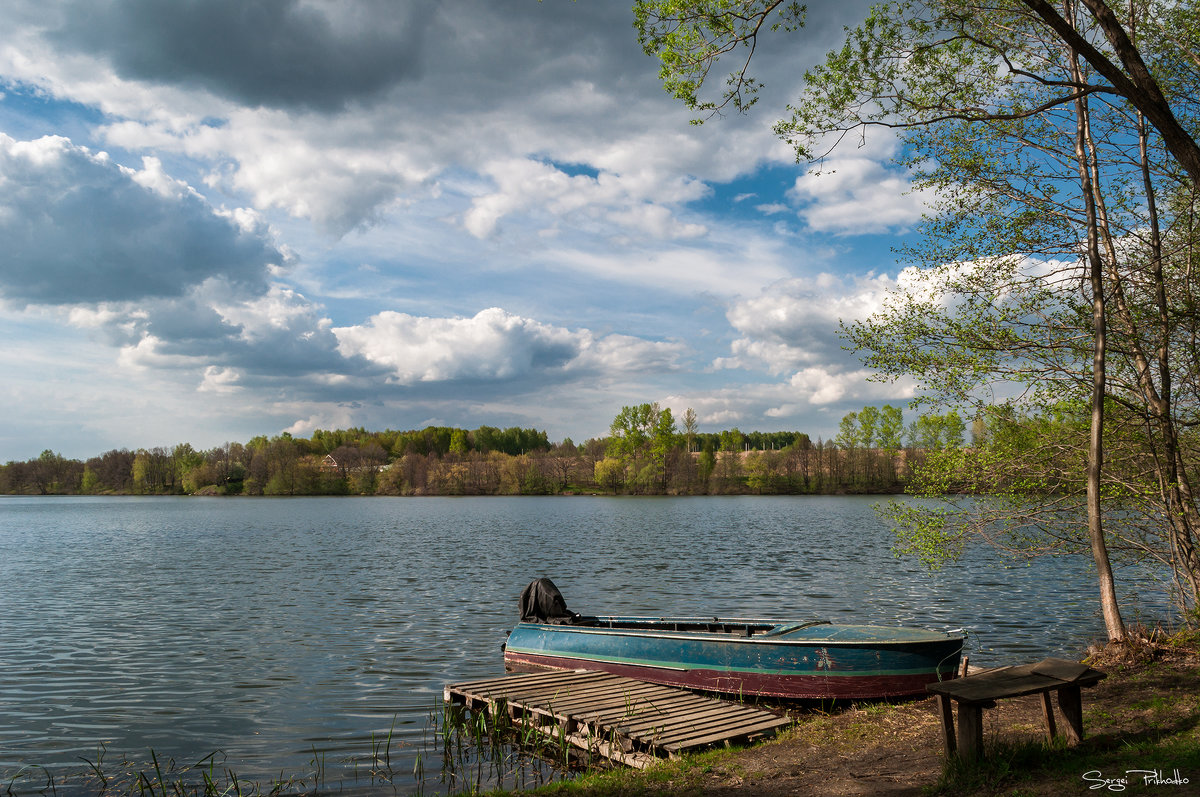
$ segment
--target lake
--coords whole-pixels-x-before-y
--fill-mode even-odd
[[[1033,661],[1052,654],[1077,658],[1088,643],[1104,637],[1092,571],[1082,558],[1010,562],[982,546],[936,574],[890,554],[891,535],[871,511],[878,499],[856,497],[251,498],[0,497],[0,773],[6,784],[23,765],[59,774],[84,770],[83,759],[149,761],[150,753],[185,764],[220,750],[219,764],[249,781],[322,771],[327,783],[352,783],[379,740],[392,734],[390,753],[396,771],[412,771],[444,684],[501,674],[504,633],[515,623],[518,593],[535,576],[552,577],[572,610],[586,613],[763,616],[968,629],[971,662],[982,665]],[[1166,614],[1166,593],[1144,574],[1118,571],[1129,621]]]

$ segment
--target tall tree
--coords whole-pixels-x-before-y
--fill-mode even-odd
[[[999,3],[901,1],[875,7],[863,24],[849,33],[846,45],[808,75],[808,91],[776,129],[804,157],[818,156],[827,139],[877,126],[901,130],[920,182],[942,191],[940,212],[926,227],[930,243],[919,253],[936,283],[905,292],[878,320],[849,331],[885,374],[916,373],[927,377],[926,386],[943,399],[978,400],[977,388],[1010,382],[1029,399],[1045,399],[1065,384],[1073,394],[1087,386],[1091,403],[1087,491],[1088,526],[1110,638],[1121,639],[1123,630],[1109,576],[1101,505],[1109,352],[1106,295],[1121,300],[1128,273],[1129,238],[1121,239],[1105,199],[1106,186],[1129,192],[1133,184],[1120,164],[1147,163],[1147,128],[1156,132],[1156,144],[1171,155],[1154,165],[1159,181],[1186,174],[1186,189],[1200,187],[1200,152],[1194,137],[1193,91],[1180,91],[1179,70],[1164,75],[1140,47],[1134,22],[1140,15],[1156,20],[1180,13],[1194,21],[1194,4],[1141,3],[1123,23],[1102,0],[1065,2],[1061,12],[1042,0],[1003,0]],[[647,52],[660,55],[665,86],[692,108],[710,113],[753,105],[758,85],[747,69],[762,32],[802,26],[802,9],[793,3],[748,0],[736,3],[675,0],[635,4],[640,39]],[[1196,511],[1170,428],[1168,360],[1161,355],[1159,381],[1152,385],[1145,359],[1136,348],[1126,351],[1140,376],[1138,397],[1161,443],[1157,478],[1167,502],[1167,522],[1186,572],[1195,531],[1185,518]],[[1137,114],[1143,156],[1138,159],[1116,135],[1101,143],[1093,131],[1093,97],[1109,116]],[[741,53],[720,101],[702,100],[699,92],[716,57]],[[1082,308],[1068,288],[1082,276],[1090,306],[1090,365],[1077,345]],[[1200,64],[1186,25],[1170,29],[1179,49]],[[1140,207],[1153,206],[1153,178],[1147,178]],[[1125,331],[1134,331],[1137,310],[1122,311]],[[1054,254],[1065,257],[1065,266],[1048,267]],[[920,317],[932,309],[935,321]]]
[[[959,72],[945,70],[970,49],[988,50],[1001,70],[1055,90],[1041,105],[1014,111],[1018,117],[1073,103],[1077,96],[1099,93],[1122,97],[1145,116],[1196,187],[1200,187],[1200,149],[1193,131],[1186,128],[1127,26],[1103,0],[1081,0],[1088,18],[1081,26],[1044,0],[1003,0],[987,3],[964,0],[900,0],[875,6],[838,55],[848,64],[856,60],[852,47],[872,43],[856,33],[901,35],[914,46],[902,55],[946,82],[950,97],[979,78],[985,87],[995,82],[974,58],[956,65],[969,68]],[[804,26],[806,6],[794,0],[636,0],[633,7],[640,45],[661,62],[660,75],[666,89],[692,109],[711,117],[729,107],[744,112],[756,103],[761,84],[749,67],[763,35],[775,32],[793,33]],[[989,121],[994,115],[981,93],[953,105],[927,101],[933,96],[897,80],[898,69],[858,72],[859,89],[847,98],[845,126],[819,125],[817,132],[844,131],[866,124],[905,126],[952,118]],[[1010,45],[1005,26],[1017,18],[1040,39],[1077,52],[1091,67],[1091,80],[1072,80],[1032,73]],[[803,157],[811,154],[811,120],[801,110],[780,126]],[[733,59],[734,69],[728,73],[720,99],[706,99],[700,95],[714,65],[723,55]],[[877,97],[897,101],[908,116],[896,118],[888,107],[870,108]],[[1099,30],[1108,44],[1104,48],[1089,36]],[[859,51],[865,55],[890,57],[889,53]]]

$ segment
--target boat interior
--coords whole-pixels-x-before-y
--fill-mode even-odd
[[[581,616],[573,620],[571,625],[576,626],[630,630],[684,632],[733,635],[746,637],[759,636],[778,636],[815,625],[829,624],[825,619],[801,622],[787,621],[725,619],[717,618],[657,618],[643,617]]]

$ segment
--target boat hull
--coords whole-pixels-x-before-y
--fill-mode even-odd
[[[749,630],[708,632],[697,630],[695,621],[639,618],[594,618],[597,624],[585,626],[520,623],[511,633],[505,648],[505,666],[510,671],[595,669],[651,682],[721,693],[800,699],[847,700],[925,695],[927,684],[956,676],[964,638],[960,636],[925,630],[766,621],[713,621],[706,625]]]

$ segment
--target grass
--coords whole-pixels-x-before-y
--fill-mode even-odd
[[[1030,795],[1054,795],[1102,788],[1094,785],[1107,779],[1126,779],[1128,792],[1145,785],[1145,773],[1157,773],[1164,778],[1172,777],[1177,769],[1190,780],[1193,790],[1176,792],[1193,794],[1200,783],[1200,741],[1194,733],[1181,733],[1168,729],[1156,738],[1105,740],[1099,745],[1085,744],[1071,749],[1060,743],[999,741],[987,746],[984,758],[978,762],[964,763],[956,761],[947,766],[938,782],[927,790],[928,795],[958,795],[993,794],[996,784],[1006,784],[1019,793]]]

